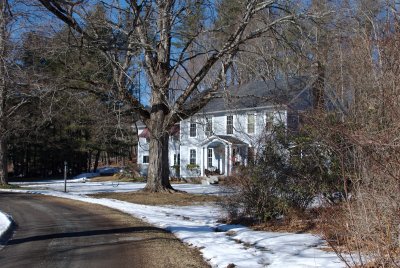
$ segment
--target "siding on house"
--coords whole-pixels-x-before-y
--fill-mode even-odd
[[[230,111],[211,113],[198,114],[181,122],[180,137],[181,173],[181,177],[190,177],[195,175],[194,172],[186,168],[190,161],[190,149],[196,149],[196,154],[197,158],[196,163],[199,167],[208,166],[206,165],[208,150],[201,145],[203,141],[207,139],[206,130],[206,116],[212,115],[212,130],[214,135],[224,135],[234,137],[246,143],[257,152],[266,133],[266,118],[267,112],[273,113],[273,121],[275,125],[280,124],[286,125],[287,111],[280,107],[281,108],[270,106],[272,107],[265,107],[249,109],[238,111]],[[255,115],[255,131],[251,134],[247,133],[247,114],[251,114]],[[227,134],[227,115],[233,115],[233,134]],[[196,122],[197,126],[197,137],[190,137],[190,122]],[[213,157],[213,165],[217,166],[217,160]],[[198,173],[203,176],[202,169]]]

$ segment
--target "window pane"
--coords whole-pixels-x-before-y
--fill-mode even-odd
[[[251,134],[252,133],[254,133],[255,129],[255,115],[253,114],[248,114],[248,121],[247,128],[247,132]]]
[[[213,131],[212,126],[212,117],[208,116],[207,118],[206,116],[206,127],[205,132],[206,136],[211,136]]]
[[[213,153],[212,149],[208,149],[208,156],[207,154],[208,160],[208,166],[209,168],[213,166],[212,151]]]
[[[227,118],[227,134],[233,134],[233,117],[232,115],[228,115]]]
[[[197,134],[196,123],[190,123],[190,137],[196,137]]]
[[[143,162],[144,164],[149,163],[149,156],[145,156],[147,155],[143,156]]]
[[[195,149],[191,149],[190,152],[190,164],[192,165],[196,164],[196,151]]]

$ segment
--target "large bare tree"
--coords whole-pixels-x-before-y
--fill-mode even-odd
[[[8,24],[10,15],[7,0],[0,0],[0,184],[4,185],[8,183],[7,176],[7,135],[7,117],[6,102],[8,93],[7,82],[6,53],[6,46],[8,34],[7,33],[7,24]]]
[[[150,132],[150,153],[148,179],[145,190],[154,192],[167,191],[174,191],[169,182],[168,144],[170,128],[175,124],[197,112],[213,98],[221,85],[233,59],[242,46],[268,32],[274,33],[278,26],[287,23],[295,23],[296,15],[290,11],[290,1],[270,0],[251,0],[239,1],[241,5],[240,13],[235,20],[226,20],[230,27],[215,22],[218,15],[216,1],[172,0],[155,0],[151,1],[123,0],[98,1],[109,11],[103,26],[119,39],[103,40],[96,27],[83,19],[93,7],[90,0],[63,0],[38,0],[45,8],[70,27],[77,35],[90,41],[99,49],[112,65],[116,90],[138,113]],[[147,86],[150,94],[150,109],[146,109],[142,103],[130,93],[129,89],[135,74],[135,66],[145,69]],[[198,6],[197,10],[203,10],[202,16],[197,16],[201,21],[195,29],[182,27],[189,19],[193,19],[193,4]],[[258,20],[257,27],[249,30],[249,26],[260,12],[269,12],[273,19],[266,21]],[[217,34],[227,29],[230,31],[218,42],[212,42],[213,38],[222,38]],[[187,66],[194,61],[197,63],[189,71]],[[141,60],[142,64],[137,64],[137,59]]]

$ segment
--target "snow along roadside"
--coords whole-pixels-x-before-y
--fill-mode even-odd
[[[324,241],[319,237],[309,234],[278,233],[254,231],[246,227],[221,224],[217,222],[220,212],[215,207],[209,206],[173,207],[148,206],[110,199],[98,199],[80,195],[75,195],[49,190],[6,190],[10,192],[16,192],[48,195],[102,205],[113,208],[141,219],[158,227],[169,230],[183,242],[199,249],[203,255],[204,259],[214,267],[226,267],[232,263],[239,267],[283,267],[287,268],[296,267],[321,267],[332,268],[345,267],[344,263],[333,253],[323,251],[319,247],[324,245]]]
[[[0,212],[0,250],[3,244],[4,245],[9,237],[9,234],[12,229],[12,222],[13,224],[11,217],[1,211]]]

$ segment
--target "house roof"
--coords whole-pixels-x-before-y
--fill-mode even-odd
[[[312,106],[312,99],[313,99],[311,90],[314,79],[313,78],[302,76],[284,79],[268,80],[255,80],[245,84],[232,86],[225,89],[221,88],[216,92],[215,97],[210,100],[207,105],[202,108],[197,114],[219,112],[234,112],[238,110],[248,109],[260,107],[285,105],[296,111],[305,110]],[[146,125],[140,120],[135,123],[139,129],[146,128]],[[187,103],[188,106],[198,101],[195,95]],[[204,92],[200,92],[199,95],[205,94]]]
[[[214,135],[210,137],[209,137],[202,142],[201,145],[209,144],[215,141],[216,140],[218,140],[224,143],[228,143],[234,145],[248,145],[248,144],[239,139],[232,136],[222,135]]]
[[[239,109],[245,109],[276,105],[289,105],[302,103],[301,107],[310,103],[309,83],[310,79],[305,77],[296,77],[294,78],[271,80],[266,81],[256,80],[242,85],[230,87],[226,89],[221,89],[216,93],[217,97],[210,100],[210,102],[200,111],[205,113],[221,111],[233,111]]]
[[[215,135],[219,138],[228,142],[229,143],[236,145],[245,145],[248,144],[239,139],[232,136],[224,135]]]

